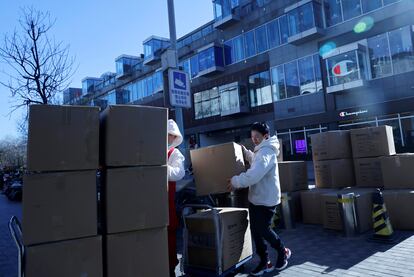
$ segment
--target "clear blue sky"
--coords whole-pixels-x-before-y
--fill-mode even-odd
[[[169,38],[167,10],[167,0],[99,0],[74,0],[70,1],[42,0],[1,0],[0,5],[0,43],[5,33],[12,32],[18,24],[19,8],[25,6],[31,6],[44,11],[49,11],[57,20],[55,27],[51,31],[56,39],[70,45],[70,54],[76,57],[76,62],[79,66],[77,71],[71,83],[71,87],[81,87],[81,79],[87,76],[98,76],[107,71],[115,71],[114,59],[121,54],[137,55],[142,52],[142,41],[152,35],[156,35]],[[213,19],[213,10],[211,0],[175,0],[177,31],[178,38]],[[7,115],[10,110],[10,91],[0,86],[0,140],[8,135],[17,136],[16,121],[21,117],[21,113],[14,113],[10,119]],[[11,72],[4,64],[0,62],[0,71]],[[0,80],[5,80],[5,75],[0,73]]]

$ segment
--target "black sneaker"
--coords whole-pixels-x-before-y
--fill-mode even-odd
[[[291,250],[285,247],[283,255],[280,255],[279,253],[275,267],[278,271],[280,271],[286,268],[288,264],[288,260],[291,256]]]
[[[255,276],[261,276],[265,273],[268,273],[273,271],[274,269],[274,267],[270,261],[267,261],[266,264],[265,264],[261,262],[250,274],[250,275]]]

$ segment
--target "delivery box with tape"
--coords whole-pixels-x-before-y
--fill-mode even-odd
[[[227,192],[227,184],[229,179],[245,171],[245,165],[241,146],[232,142],[223,144],[191,150],[191,158],[197,193],[199,196],[211,194],[218,194]]]
[[[185,221],[188,234],[187,251],[188,256],[187,258],[188,266],[208,270],[215,271],[220,263],[223,271],[225,271],[237,264],[252,256],[252,246],[251,235],[249,225],[248,209],[228,208],[217,208],[213,210],[206,210],[187,216]],[[222,255],[221,261],[217,260],[219,251]],[[220,223],[221,228],[216,226],[217,219]],[[220,239],[218,245],[216,238]]]

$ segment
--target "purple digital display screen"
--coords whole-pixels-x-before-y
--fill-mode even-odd
[[[296,153],[299,154],[306,154],[307,150],[307,145],[305,140],[295,140],[295,145]]]

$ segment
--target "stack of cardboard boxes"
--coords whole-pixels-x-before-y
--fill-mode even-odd
[[[37,105],[30,106],[29,116],[28,159],[27,168],[29,172],[24,178],[23,209],[23,240],[26,247],[25,276],[30,277],[53,277],[57,276],[66,277],[79,276],[102,277],[102,239],[98,235],[96,173],[99,160],[99,109],[91,107],[72,107]]]
[[[396,229],[414,229],[414,222],[408,211],[414,210],[414,185],[412,169],[414,164],[414,154],[395,154],[395,150],[392,127],[388,126],[355,129],[350,131],[336,131],[317,134],[312,136],[312,143],[316,184],[317,188],[301,193],[301,199],[303,210],[303,223],[323,224],[326,229],[343,230],[338,194],[354,193],[354,198],[358,229],[361,233],[372,229],[372,194],[379,188],[384,188],[383,193],[391,221]],[[403,204],[407,209],[400,209]]]
[[[168,219],[167,160],[166,146],[167,142],[167,110],[162,108],[117,105],[119,106],[109,106],[101,115],[101,121],[102,131],[101,136],[103,175],[102,199],[103,203],[105,270],[107,277],[130,276],[169,276],[167,231]]]
[[[236,208],[218,208],[218,218],[214,217],[214,212],[211,210],[202,211],[186,217],[186,224],[188,233],[187,264],[192,267],[205,269],[211,271],[215,271],[218,265],[217,254],[219,250],[223,253],[222,264],[222,270],[226,270],[239,263],[252,255],[252,243],[249,225],[248,209]],[[241,146],[235,143],[227,143],[218,145],[196,149],[191,151],[191,158],[195,180],[197,195],[201,196],[206,195],[214,195],[227,193],[227,185],[230,178],[243,172],[246,170]],[[221,248],[217,250],[216,240],[217,236],[219,236],[221,244],[217,246]],[[217,218],[221,223],[217,229],[215,223]]]
[[[281,201],[289,201],[289,206],[291,218],[292,222],[298,222],[302,221],[302,210],[300,196],[302,192],[309,191],[308,181],[307,166],[306,161],[284,161],[278,162],[279,176],[281,191]]]

